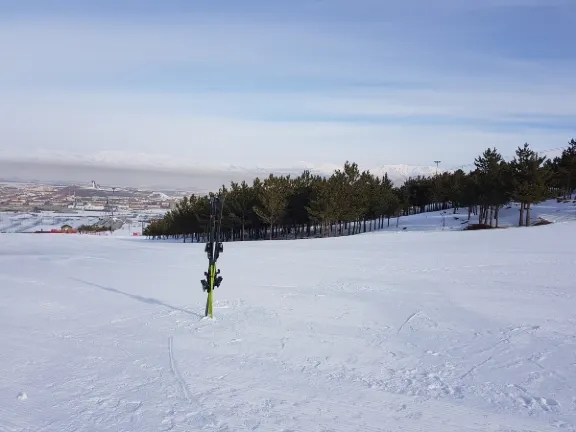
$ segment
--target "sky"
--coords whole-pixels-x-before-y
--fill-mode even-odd
[[[495,147],[506,157],[526,141],[537,151],[563,146],[576,135],[576,50],[573,32],[575,0],[294,0],[281,2],[268,0],[138,0],[85,2],[62,0],[0,0],[0,166],[6,175],[27,163],[32,174],[40,164],[63,176],[62,166],[100,168],[165,174],[204,173],[248,173],[309,168],[330,170],[348,160],[357,162],[363,170],[390,164],[432,166],[441,159],[441,168],[450,169],[469,163],[487,147]]]

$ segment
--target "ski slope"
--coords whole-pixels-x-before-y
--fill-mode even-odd
[[[383,232],[327,239],[227,243],[219,261],[224,281],[215,294],[215,320],[202,319],[205,297],[199,283],[207,264],[202,244],[187,244],[118,237],[7,234],[0,237],[0,432],[11,431],[307,431],[537,432],[576,431],[576,273],[575,222],[566,222],[540,227],[484,231]]]
[[[472,214],[470,220],[468,220],[468,208],[460,208],[455,214],[452,208],[444,211],[428,212],[399,218],[398,227],[395,219],[391,219],[389,228],[386,223],[383,230],[388,231],[396,231],[400,230],[417,231],[456,230],[462,230],[469,224],[475,224],[479,222],[478,216]],[[576,221],[576,200],[569,200],[559,203],[555,200],[548,200],[541,203],[532,205],[531,214],[531,222],[534,223],[540,219],[544,219],[553,222]],[[499,226],[503,228],[518,226],[520,205],[517,203],[512,203],[500,210],[499,221]]]

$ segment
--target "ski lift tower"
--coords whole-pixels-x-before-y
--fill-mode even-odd
[[[436,176],[438,175],[439,163],[440,165],[441,161],[437,160],[435,161],[434,161],[436,165]]]

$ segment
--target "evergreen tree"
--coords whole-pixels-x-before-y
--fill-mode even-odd
[[[568,148],[563,151],[558,163],[558,168],[563,178],[562,179],[565,183],[565,196],[570,199],[576,187],[576,140],[572,139],[568,144]]]
[[[337,216],[337,206],[338,206],[334,192],[335,182],[332,177],[329,179],[320,179],[315,182],[312,187],[312,191],[309,205],[305,207],[309,217],[312,222],[320,224],[320,231],[323,236],[331,235],[332,229],[332,225]]]
[[[520,207],[519,226],[529,226],[531,217],[531,204],[543,201],[547,195],[547,185],[546,187],[547,173],[541,166],[547,157],[541,157],[529,147],[528,143],[525,143],[523,147],[519,147],[516,151],[516,156],[511,163],[511,168],[513,187],[512,195],[516,201],[520,203]]]
[[[225,202],[225,205],[229,212],[229,216],[233,222],[239,225],[240,233],[240,240],[244,242],[246,234],[246,228],[250,223],[254,207],[257,204],[254,190],[250,188],[246,182],[242,181],[241,183],[231,182],[231,188]]]
[[[260,192],[260,199],[261,205],[255,205],[253,209],[260,219],[261,219],[270,226],[269,238],[272,239],[275,226],[281,222],[285,214],[288,201],[289,181],[289,177],[276,177],[271,174],[264,182]]]
[[[493,226],[495,219],[497,227],[500,208],[508,202],[510,197],[507,179],[507,165],[500,154],[495,148],[487,149],[482,155],[475,159],[476,173],[480,193],[479,200],[480,207],[479,222],[488,225]]]
[[[560,156],[550,160],[539,156],[526,145],[517,149],[515,159],[507,164],[495,148],[489,148],[474,160],[474,170],[467,173],[462,170],[431,176],[420,176],[409,178],[399,187],[394,186],[386,174],[381,178],[368,171],[360,171],[357,164],[347,161],[342,168],[334,171],[329,177],[313,175],[307,170],[297,177],[271,175],[263,181],[256,177],[251,184],[231,182],[229,189],[222,185],[219,192],[226,195],[222,224],[223,240],[255,240],[277,236],[300,238],[319,234],[328,236],[353,234],[382,228],[386,220],[397,217],[397,225],[401,216],[436,210],[445,210],[452,207],[455,214],[461,208],[467,208],[469,221],[474,213],[480,222],[498,228],[500,209],[512,201],[520,203],[519,225],[530,225],[530,207],[550,196],[571,197],[576,184],[576,143],[573,138]],[[199,242],[205,240],[208,226],[209,196],[190,195],[181,199],[164,217],[149,224],[143,233],[150,238],[181,238],[185,242],[189,241]]]

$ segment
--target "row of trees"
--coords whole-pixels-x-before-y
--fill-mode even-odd
[[[329,177],[314,175],[307,170],[297,177],[271,175],[263,180],[256,178],[251,184],[232,182],[229,187],[223,186],[218,192],[225,196],[222,231],[225,241],[343,235],[369,231],[389,225],[392,218],[434,210],[467,209],[469,221],[473,215],[478,216],[478,224],[498,227],[500,210],[512,202],[520,203],[519,226],[530,226],[532,205],[552,197],[571,198],[576,185],[576,142],[573,138],[560,157],[549,160],[532,150],[528,144],[519,147],[513,160],[507,162],[495,148],[488,148],[474,160],[474,169],[467,173],[462,170],[431,176],[420,176],[408,179],[399,187],[395,187],[386,175],[379,177],[367,171],[360,171],[357,164],[348,162]],[[144,235],[155,238],[177,237],[187,241],[204,241],[208,224],[209,196],[192,196],[184,198],[161,219],[153,222],[145,228]]]
[[[96,233],[109,231],[112,232],[113,230],[111,226],[106,226],[86,225],[85,224],[78,227],[77,231],[80,233]]]

